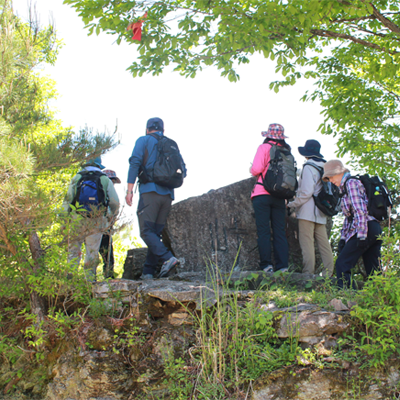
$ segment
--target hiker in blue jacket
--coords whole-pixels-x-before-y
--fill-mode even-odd
[[[146,172],[152,171],[157,158],[157,148],[158,140],[151,135],[163,136],[164,130],[164,122],[159,118],[152,118],[147,121],[146,130],[146,135],[138,138],[129,161],[128,186],[126,198],[126,203],[130,206],[132,205],[134,184],[138,178],[139,182],[139,194],[140,194],[137,212],[141,237],[148,247],[148,250],[141,278],[143,280],[152,279],[155,277],[156,269],[160,259],[163,263],[159,276],[160,278],[169,276],[179,265],[179,261],[163,243],[161,239],[161,235],[169,213],[174,196],[174,190],[154,183]],[[186,176],[186,167],[184,170],[184,176]]]

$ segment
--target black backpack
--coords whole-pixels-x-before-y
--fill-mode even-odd
[[[159,185],[172,189],[178,188],[183,184],[185,167],[177,143],[173,140],[166,137],[150,133],[150,135],[158,140],[157,147],[157,155],[153,170],[146,170],[145,165],[148,159],[148,153],[146,148],[143,164],[140,168],[139,173],[139,182],[142,183],[153,182]]]
[[[296,163],[292,154],[291,155],[290,147],[279,146],[275,144],[271,144],[272,146],[270,150],[270,161],[265,176],[262,178],[264,187],[269,194],[275,197],[285,199],[293,198],[296,192],[298,185],[296,174]]]
[[[392,200],[387,187],[385,183],[377,176],[369,176],[369,174],[365,174],[363,175],[350,176],[346,179],[344,187],[344,194],[347,194],[347,181],[350,179],[355,179],[360,180],[363,185],[365,189],[368,201],[368,213],[379,221],[383,221],[389,217],[388,208],[393,206]]]
[[[311,163],[306,162],[304,166],[308,165],[317,169],[320,175],[322,186],[321,190],[317,195],[313,195],[316,207],[326,215],[329,216],[333,216],[337,214],[341,209],[341,198],[339,188],[334,185],[330,182],[324,182],[322,179],[324,172],[323,168]]]
[[[76,194],[71,204],[79,210],[83,211],[85,215],[90,215],[90,213],[103,207],[107,208],[108,205],[107,198],[101,183],[101,176],[106,175],[99,171],[82,171],[78,173],[82,176],[81,177],[76,184]]]

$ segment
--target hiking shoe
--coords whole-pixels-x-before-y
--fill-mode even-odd
[[[170,259],[163,263],[159,276],[159,278],[161,278],[168,277],[171,273],[175,271],[177,267],[180,263],[178,259],[174,257],[171,257]]]
[[[266,273],[273,273],[274,271],[273,266],[271,265],[268,266],[263,269],[263,271]]]
[[[154,276],[151,274],[142,274],[139,279],[142,280],[150,280],[154,279]]]

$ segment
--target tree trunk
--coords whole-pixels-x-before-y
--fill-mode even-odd
[[[28,241],[33,260],[34,261],[33,272],[35,275],[43,267],[42,263],[43,261],[44,251],[41,247],[40,240],[36,232],[37,231],[32,231],[29,235]],[[46,307],[45,303],[44,298],[39,295],[35,290],[32,290],[30,294],[30,300],[32,312],[37,316],[37,324],[43,321],[46,314]]]

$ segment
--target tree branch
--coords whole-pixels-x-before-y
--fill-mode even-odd
[[[396,51],[390,51],[374,43],[369,42],[362,39],[357,38],[353,36],[346,34],[324,30],[318,29],[313,29],[309,31],[314,35],[318,36],[330,38],[337,38],[349,40],[355,43],[361,44],[362,45],[366,47],[372,48],[379,51],[391,54],[391,55],[398,54],[400,53]]]
[[[375,18],[376,18],[385,26],[390,30],[395,33],[400,34],[400,27],[387,18],[377,10],[375,6],[371,3],[370,4],[373,9],[373,14]],[[365,2],[365,0],[361,0],[364,2]]]

